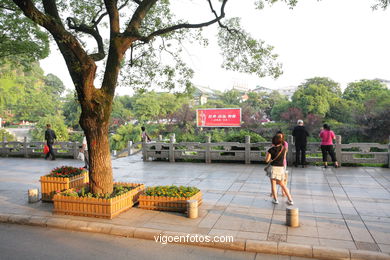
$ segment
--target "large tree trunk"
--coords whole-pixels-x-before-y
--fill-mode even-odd
[[[113,190],[113,178],[108,134],[109,124],[109,120],[112,106],[111,104],[112,100],[108,95],[104,95],[97,89],[95,94],[92,100],[85,101],[81,104],[83,109],[80,119],[80,124],[82,127],[86,136],[88,144],[89,159],[90,167],[90,184],[91,192],[95,194],[111,194]]]

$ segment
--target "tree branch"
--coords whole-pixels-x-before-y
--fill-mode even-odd
[[[94,26],[97,26],[101,21],[108,13],[109,12],[105,12],[100,15],[99,18],[96,19],[96,18],[103,9],[103,6],[99,6],[101,7],[101,9],[97,14],[92,20],[92,24],[93,22]],[[125,7],[128,4],[129,0],[126,0],[119,8],[118,6],[118,11]]]
[[[56,2],[51,0],[42,0],[43,5],[44,7],[45,13],[49,15],[55,19],[58,24],[64,28],[63,24],[62,23],[61,19],[59,15]]]
[[[104,1],[108,15],[109,15],[110,23],[110,32],[112,34],[110,35],[119,33],[120,28],[119,19],[119,14],[117,6],[117,0],[104,0]]]
[[[218,23],[225,28],[228,28],[220,23],[220,22],[225,16],[225,11],[224,11],[226,4],[228,0],[223,0],[223,2],[221,6],[221,11],[220,15],[217,15],[217,14],[214,10],[210,1],[211,0],[208,0],[210,7],[212,11],[215,14],[216,18],[207,22],[195,24],[184,23],[175,25],[158,30],[144,37],[142,36],[138,36],[141,41],[145,42],[149,42],[153,37],[171,32],[182,29],[193,29],[205,27],[215,23]],[[130,35],[134,37],[133,33],[128,35],[130,36]],[[127,36],[126,32],[128,31],[126,29],[125,35]]]
[[[0,9],[3,9],[11,11],[17,11],[17,10],[11,7],[3,5],[0,5]]]
[[[98,52],[93,54],[88,55],[94,60],[97,61],[104,59],[105,55],[103,40],[99,32],[97,27],[89,26],[88,26],[84,24],[77,25],[75,19],[70,17],[67,18],[67,23],[70,29],[72,29],[78,32],[81,32],[89,34],[94,37],[97,43],[98,47]]]
[[[231,33],[236,32],[234,33],[238,33],[238,31],[237,30],[233,30],[227,27],[226,25],[222,24],[220,20],[218,20],[218,23],[220,27],[225,29]],[[216,11],[214,10],[211,0],[208,0],[209,5],[212,12],[215,16],[217,18],[219,17]],[[224,13],[224,9],[227,2],[227,0],[224,0],[224,1],[221,7],[221,14]]]
[[[50,32],[57,44],[66,62],[70,74],[79,96],[83,98],[87,96],[91,98],[93,90],[93,83],[96,70],[96,65],[92,59],[86,53],[79,42],[71,33],[67,31],[59,20],[59,16],[55,5],[55,1],[45,0],[43,2],[45,10],[47,14],[43,13],[37,9],[31,0],[12,0],[23,12],[25,16],[29,18],[37,24],[43,27]],[[92,71],[94,73],[88,73]]]
[[[137,32],[139,29],[142,21],[145,17],[148,12],[153,6],[157,1],[158,0],[143,0],[135,11],[130,22],[129,23],[125,31],[125,34],[129,34],[132,32]]]

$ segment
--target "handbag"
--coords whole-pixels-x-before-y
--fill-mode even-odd
[[[48,145],[45,144],[43,149],[43,153],[45,154],[49,153],[49,149]]]
[[[77,157],[78,160],[84,161],[85,159],[84,153],[80,152],[79,153]]]
[[[283,152],[285,147],[283,145],[283,147],[276,157],[272,160],[264,167],[264,171],[266,172],[266,176],[271,177],[272,175],[272,167],[271,163],[277,159],[282,153]]]

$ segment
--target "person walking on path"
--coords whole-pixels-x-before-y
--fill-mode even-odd
[[[282,131],[278,131],[276,135],[280,135],[282,139],[282,143],[285,149],[283,164],[283,165],[285,169],[285,176],[283,181],[286,186],[287,186],[288,180],[287,161],[287,157],[288,149],[289,146],[287,141],[285,141],[285,136]],[[282,189],[282,197],[286,196],[285,192]]]
[[[293,200],[291,195],[288,189],[284,183],[285,173],[285,168],[283,164],[284,159],[286,154],[286,149],[283,144],[283,140],[282,135],[278,134],[280,135],[276,135],[272,138],[272,142],[273,146],[267,151],[265,162],[270,164],[272,168],[271,173],[270,179],[271,183],[272,193],[273,200],[271,201],[275,204],[279,203],[277,196],[276,184],[280,185],[280,186],[286,195],[288,199],[287,204],[293,205]]]
[[[54,140],[58,139],[57,138],[54,130],[51,129],[51,125],[49,124],[47,124],[46,127],[47,128],[45,132],[45,138],[47,145],[49,149],[49,151],[46,155],[45,157],[46,161],[51,155],[51,159],[54,160],[55,160],[55,155],[53,149]]]
[[[141,136],[142,142],[143,142],[147,143],[151,141],[151,139],[147,133],[145,128],[143,125],[141,128],[142,131]]]
[[[333,139],[337,138],[336,137],[333,131],[331,130],[329,125],[325,124],[324,124],[319,136],[321,139],[321,148],[324,166],[324,168],[328,168],[327,161],[327,155],[329,152],[329,156],[330,155],[335,168],[339,167],[334,150],[333,143]]]
[[[296,154],[295,167],[297,167],[302,164],[302,168],[304,168],[306,164],[306,154],[307,138],[309,134],[303,125],[303,120],[298,120],[297,122],[297,126],[295,126],[294,130],[293,128],[292,135],[295,139],[295,146]]]
[[[89,169],[89,159],[88,146],[86,136],[84,136],[83,139],[82,146],[80,150],[84,155],[84,162],[85,164],[83,168],[88,169]]]

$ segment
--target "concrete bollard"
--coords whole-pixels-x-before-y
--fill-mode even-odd
[[[187,200],[187,214],[188,218],[197,218],[198,216],[198,201],[196,200]]]
[[[39,201],[39,196],[38,189],[29,189],[28,192],[28,202],[31,203],[35,203]]]
[[[298,208],[288,207],[286,209],[286,225],[292,227],[299,227],[299,210]]]

